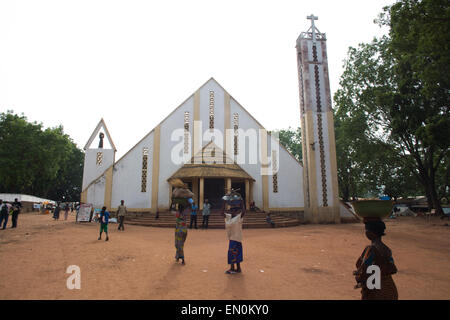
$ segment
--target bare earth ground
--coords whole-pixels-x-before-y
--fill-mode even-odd
[[[244,229],[243,247],[244,251],[243,274],[226,276],[228,242],[224,230],[189,230],[185,246],[186,266],[178,265],[174,259],[174,229],[133,226],[125,226],[125,232],[118,232],[115,224],[110,224],[110,242],[97,241],[98,224],[93,223],[75,224],[75,215],[71,214],[68,221],[54,221],[49,215],[20,214],[18,229],[0,230],[0,299],[360,299],[360,291],[353,289],[355,283],[352,274],[355,262],[368,241],[365,237],[363,224],[319,225],[304,225],[290,228],[272,229]],[[394,276],[399,292],[399,299],[450,299],[450,227],[446,226],[450,221],[435,219],[427,222],[424,218],[401,217],[387,222],[387,234],[384,238],[385,243],[392,249],[399,272]],[[66,286],[68,265],[78,265],[81,269],[81,290],[69,290]]]

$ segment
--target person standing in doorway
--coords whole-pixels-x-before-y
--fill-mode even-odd
[[[203,217],[202,224],[202,228],[207,229],[208,227],[209,218],[211,205],[208,200],[209,199],[205,199],[205,201],[203,205],[202,216]]]
[[[107,241],[109,240],[108,233],[108,227],[109,219],[110,215],[108,211],[106,211],[106,207],[104,206],[101,211],[100,214],[99,220],[100,224],[100,234],[98,240],[101,240],[103,230],[106,234],[106,238],[105,241]]]
[[[22,206],[21,201],[20,203],[16,197],[15,200],[12,205],[13,210],[12,217],[12,228],[16,228],[17,226],[18,216],[21,210]]]
[[[192,229],[193,222],[195,225],[195,229],[197,229],[197,213],[198,207],[195,203],[195,201],[194,201],[191,206],[192,211],[191,209],[190,220],[190,229]]]
[[[119,205],[117,212],[118,221],[119,223],[118,230],[122,229],[123,232],[124,230],[124,222],[125,216],[127,212],[126,206],[124,206],[124,200],[121,200],[121,205]]]
[[[3,227],[0,229],[6,229],[7,222],[9,217],[9,209],[6,203],[2,203],[4,202],[1,199],[0,202],[0,228],[3,221]]]

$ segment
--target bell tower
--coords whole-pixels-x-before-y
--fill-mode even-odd
[[[317,16],[311,15],[307,17],[311,22],[311,26],[306,32],[302,32],[296,42],[298,68],[300,96],[300,110],[304,175],[305,220],[311,223],[340,223],[340,205],[338,195],[337,167],[334,125],[328,69],[326,41],[326,34],[320,32],[315,25],[315,21],[319,20]]]
[[[87,203],[88,199],[87,190],[91,184],[103,174],[105,178],[103,182],[105,186],[104,204],[109,210],[111,206],[112,178],[112,167],[115,162],[115,157],[116,149],[105,123],[103,119],[101,119],[84,147],[85,153],[81,198],[81,202]],[[97,138],[99,138],[97,147],[93,141]],[[104,140],[106,138],[108,143],[106,144]]]

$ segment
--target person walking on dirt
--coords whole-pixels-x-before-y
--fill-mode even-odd
[[[60,211],[61,209],[59,203],[57,203],[55,210],[54,208],[54,213],[53,217],[55,220],[59,220]]]
[[[170,206],[171,212],[175,214],[176,219],[175,230],[175,246],[176,250],[175,259],[177,262],[181,259],[181,264],[185,266],[184,246],[187,236],[187,217],[192,209],[192,205],[194,202],[192,198],[195,195],[188,189],[188,185],[179,179],[174,179],[170,181],[170,183],[174,189],[172,193],[172,202]]]
[[[17,226],[18,216],[21,210],[22,206],[21,201],[20,203],[16,197],[15,200],[12,205],[13,210],[12,215],[12,228],[16,228]]]
[[[109,219],[110,215],[108,211],[106,211],[106,207],[104,206],[101,211],[100,214],[99,220],[100,224],[100,234],[98,240],[101,240],[103,230],[106,234],[106,238],[105,241],[107,241],[109,240],[108,233],[108,227]]]
[[[371,240],[371,245],[366,246],[359,259],[357,260],[356,265],[357,270],[354,273],[357,284],[354,289],[361,288],[361,300],[398,300],[398,290],[393,280],[392,276],[398,272],[392,256],[392,251],[382,242],[382,238],[385,234],[386,224],[380,219],[371,219],[365,218],[365,234],[368,239]],[[367,288],[367,281],[370,276],[367,272],[367,269],[373,265],[377,266],[380,270],[380,288]]]
[[[243,218],[245,214],[245,206],[241,195],[235,190],[231,189],[231,191],[223,197],[222,214],[225,218],[225,226],[229,240],[228,259],[228,263],[231,268],[224,273],[228,274],[242,273],[240,264],[243,260],[242,235],[242,230]],[[229,210],[225,211],[227,205],[229,206]]]
[[[64,211],[65,220],[67,220],[69,211],[69,206],[66,202],[64,209],[65,213]]]
[[[123,232],[124,230],[124,219],[127,212],[126,206],[124,206],[124,200],[121,200],[121,205],[119,205],[117,212],[118,221],[119,223],[118,230],[122,229]]]
[[[6,229],[7,221],[8,223],[9,213],[9,209],[6,203],[2,203],[4,202],[1,200],[0,201],[0,226],[1,228],[1,224],[4,220],[3,228],[1,229]]]

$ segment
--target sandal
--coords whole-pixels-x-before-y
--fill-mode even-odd
[[[224,273],[229,274],[234,274],[237,272],[233,270],[228,270]]]

